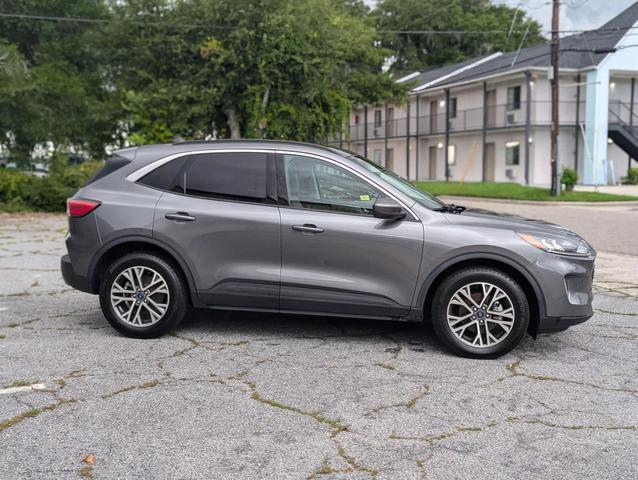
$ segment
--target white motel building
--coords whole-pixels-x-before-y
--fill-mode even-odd
[[[550,44],[542,44],[509,53],[496,53],[457,64],[410,74],[396,81],[410,85],[408,101],[401,105],[370,105],[358,107],[351,112],[349,129],[331,143],[361,154],[411,180],[495,181],[547,186],[550,182],[550,133],[551,127]],[[638,108],[636,96],[636,79],[638,75],[638,1],[621,14],[598,29],[561,38],[559,163],[577,170],[580,184],[600,185],[617,183],[630,166],[638,166]]]

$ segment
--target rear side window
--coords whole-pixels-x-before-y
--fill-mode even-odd
[[[254,152],[239,152],[237,153],[220,153],[193,155],[185,174],[184,190],[187,195],[220,199],[267,203],[267,154]]]
[[[187,156],[182,156],[167,163],[155,169],[140,179],[139,182],[148,186],[164,190],[172,191],[178,193],[184,193],[184,166],[189,157]]]

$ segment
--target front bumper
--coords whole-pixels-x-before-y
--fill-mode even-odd
[[[563,331],[572,326],[577,325],[586,321],[592,317],[592,315],[586,315],[588,316],[572,317],[545,317],[540,319],[537,333],[541,334],[546,333],[553,333]]]
[[[536,333],[550,333],[564,330],[570,327],[584,322],[593,316],[593,294],[592,290],[593,282],[595,255],[587,258],[563,256],[545,253],[535,262],[536,276],[542,288],[545,302],[545,315],[541,315]]]
[[[66,284],[75,289],[88,293],[94,293],[92,283],[89,278],[76,274],[73,269],[69,255],[67,254],[61,257],[61,270],[62,276]]]

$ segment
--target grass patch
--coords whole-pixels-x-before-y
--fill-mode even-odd
[[[29,418],[35,417],[44,412],[51,411],[57,408],[62,405],[75,402],[75,400],[62,400],[57,403],[37,408],[31,408],[15,416],[3,421],[0,421],[0,432],[1,432]]]
[[[29,380],[15,380],[8,385],[9,388],[12,387],[30,386],[38,382],[37,380],[33,381]]]
[[[415,185],[422,190],[437,196],[461,196],[519,200],[542,201],[587,202],[632,201],[638,201],[638,196],[618,195],[595,192],[584,192],[578,191],[564,192],[558,197],[552,197],[548,188],[526,186],[515,183],[475,182],[440,182],[416,182]]]

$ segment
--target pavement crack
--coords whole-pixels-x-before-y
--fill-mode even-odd
[[[21,327],[41,320],[41,318],[34,318],[32,319],[27,320],[20,322],[14,322],[3,326],[3,327],[8,328],[14,328]]]
[[[633,431],[638,431],[638,425],[605,426],[572,424],[568,425],[556,423],[540,419],[535,419],[523,420],[512,418],[507,420],[509,421],[523,423],[532,425],[536,424],[552,428],[556,428],[568,430],[594,430],[617,431],[622,431],[626,430]]]
[[[340,474],[361,473],[368,475],[371,479],[376,479],[379,474],[379,470],[365,465],[353,456],[348,454],[344,446],[334,438],[332,438],[337,448],[338,457],[345,463],[345,466],[339,467],[332,466],[326,458],[322,465],[316,469],[312,471],[306,480],[315,480],[320,477],[326,475],[330,475],[332,476]]]
[[[484,425],[476,426],[461,426],[455,427],[450,431],[437,434],[430,434],[422,436],[406,436],[397,434],[393,432],[387,437],[391,440],[415,441],[424,442],[431,445],[437,442],[449,439],[463,433],[472,432],[482,432],[490,428],[496,427],[499,423],[495,421],[492,421]]]
[[[0,433],[26,420],[37,416],[45,412],[52,411],[63,405],[76,402],[76,399],[58,399],[58,401],[54,403],[40,407],[30,408],[10,418],[0,422]]]
[[[415,460],[417,467],[418,467],[421,480],[427,480],[427,475],[426,466],[427,462],[431,459],[433,455],[429,454],[425,459],[417,459]]]
[[[348,454],[342,444],[335,439],[334,440],[337,445],[337,452],[340,457],[345,460],[348,465],[347,472],[353,472],[364,473],[368,474],[371,478],[376,479],[379,473],[377,469],[369,467],[364,465],[358,460],[354,457]]]
[[[142,389],[140,390],[154,388],[162,383],[158,380],[151,380],[138,385],[133,385],[120,389],[108,394],[102,395],[101,399],[108,399],[120,394],[135,390]]]
[[[405,401],[387,405],[383,405],[373,408],[370,413],[378,413],[388,409],[399,408],[403,407],[404,408],[411,409],[415,407],[417,402],[426,396],[430,393],[430,389],[429,385],[424,385],[420,387],[420,388],[417,394],[416,394]]]
[[[521,360],[518,360],[505,366],[510,375],[499,379],[496,381],[498,382],[517,377],[522,377],[530,380],[552,382],[559,382],[577,385],[585,386],[606,391],[610,391],[632,393],[636,393],[637,390],[610,387],[607,387],[592,383],[560,378],[559,377],[540,375],[530,374],[519,371]]]
[[[249,387],[251,394],[251,399],[278,409],[289,411],[301,415],[309,417],[322,424],[332,427],[331,438],[342,432],[349,431],[348,427],[338,420],[328,417],[321,412],[309,411],[271,399],[263,397],[257,389],[256,384],[252,382],[244,382]]]
[[[626,312],[619,312],[615,311],[596,308],[595,311],[596,312],[607,314],[618,315],[623,316],[638,317],[638,313]]]

